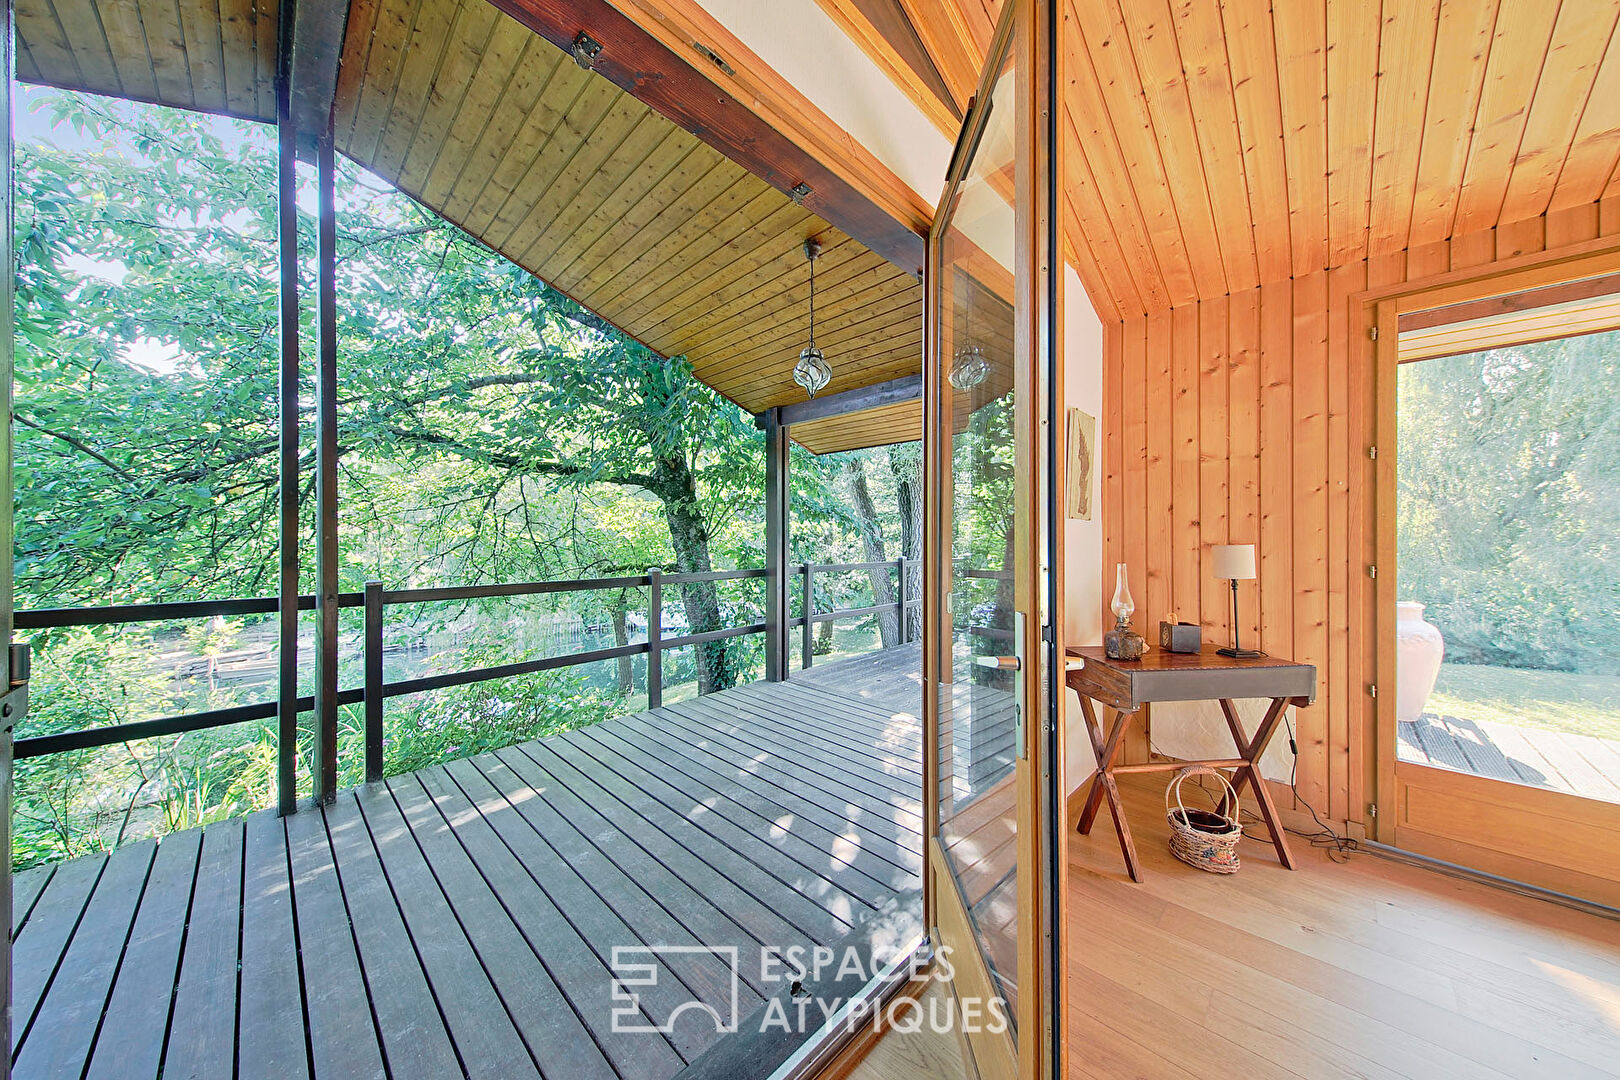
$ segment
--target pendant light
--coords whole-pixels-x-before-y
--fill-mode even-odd
[[[805,389],[811,398],[827,385],[833,374],[823,352],[815,345],[814,336],[815,299],[814,272],[814,262],[821,252],[820,243],[808,239],[803,246],[810,268],[809,340],[793,369],[793,380]]]
[[[965,392],[983,383],[989,373],[990,365],[979,344],[974,340],[972,332],[973,314],[973,292],[969,292],[965,323],[966,341],[954,354],[951,366],[947,373],[947,380],[956,391]]]

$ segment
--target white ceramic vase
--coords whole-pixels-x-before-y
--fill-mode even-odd
[[[1399,722],[1410,722],[1419,719],[1435,686],[1444,656],[1444,641],[1440,631],[1423,618],[1425,604],[1417,602],[1398,602],[1396,627],[1397,659],[1396,714]]]

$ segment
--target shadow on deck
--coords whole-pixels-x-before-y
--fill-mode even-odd
[[[721,1038],[712,1015],[746,1017],[778,989],[761,971],[765,950],[834,945],[881,911],[916,902],[921,866],[919,649],[914,645],[814,668],[784,683],[750,685],[346,791],[333,806],[280,819],[267,812],[19,875],[14,886],[16,1077],[475,1077],[673,1077]],[[648,974],[633,1000],[614,996],[614,949]]]

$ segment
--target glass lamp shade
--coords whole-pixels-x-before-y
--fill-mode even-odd
[[[989,373],[989,363],[978,344],[969,344],[957,351],[947,377],[952,387],[959,391],[966,391],[982,383]]]
[[[1128,622],[1135,609],[1128,582],[1126,563],[1119,563],[1116,569],[1116,589],[1111,605],[1111,609],[1115,616],[1122,623]]]
[[[832,370],[820,349],[812,345],[802,350],[798,361],[793,370],[793,378],[796,383],[803,387],[812,398],[829,383],[832,374]]]

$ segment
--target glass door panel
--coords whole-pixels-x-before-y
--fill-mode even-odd
[[[1006,6],[953,159],[948,185],[930,237],[927,289],[929,316],[926,416],[931,524],[927,556],[935,593],[926,639],[927,720],[933,768],[929,783],[930,909],[940,944],[949,949],[964,1020],[975,999],[1005,1021],[991,1031],[967,1031],[983,1076],[1040,1076],[1049,1066],[1052,998],[1047,858],[1053,849],[1044,803],[1049,661],[1040,628],[1051,602],[1042,596],[1043,507],[1050,506],[1048,381],[1053,337],[1042,325],[1051,318],[1049,259],[1049,129],[1035,118],[1050,114],[1036,105],[1050,89],[1041,50],[1051,43],[1050,7],[1034,0],[1012,0]]]

